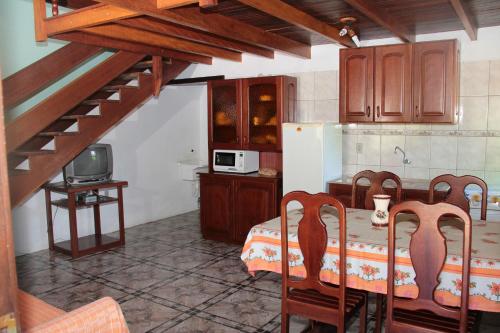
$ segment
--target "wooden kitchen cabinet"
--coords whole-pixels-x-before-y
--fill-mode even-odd
[[[247,175],[237,175],[217,173],[201,173],[200,178],[201,205],[200,209],[201,229],[204,238],[233,243],[244,243],[248,233],[253,226],[279,216],[279,205],[281,198],[281,177],[266,177],[255,174]]]
[[[240,149],[242,143],[240,139],[242,128],[241,124],[242,120],[241,105],[241,80],[220,80],[218,81],[210,81],[208,84],[208,125],[209,142],[211,146],[223,149]]]
[[[457,41],[453,40],[443,41],[420,43],[414,44],[414,85],[413,89],[414,111],[413,121],[420,123],[454,123],[458,116],[458,89],[459,85],[458,56],[458,52]]]
[[[340,120],[342,123],[353,122],[373,122],[373,88],[374,48],[353,48],[351,49],[340,49],[340,68],[339,72],[340,84]]]
[[[412,118],[412,67],[411,44],[402,44],[375,48],[375,78],[374,82],[375,86],[374,91],[375,106],[374,119],[377,122],[395,122],[402,123],[411,122]]]
[[[233,180],[230,178],[217,178],[200,176],[200,204],[201,230],[203,235],[210,235],[215,239],[227,239],[232,238],[232,230],[233,212],[231,204],[233,197]]]
[[[415,43],[340,50],[340,70],[339,74],[340,96],[340,121],[344,123],[371,122],[394,123],[454,123],[456,119],[458,88],[458,46],[455,40]]]
[[[285,76],[274,76],[270,77],[264,77],[230,80],[209,81],[208,88],[209,140],[209,149],[241,149],[266,152],[281,151],[281,123],[295,121],[296,78]]]

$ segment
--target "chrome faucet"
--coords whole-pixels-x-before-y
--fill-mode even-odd
[[[411,161],[406,158],[406,154],[405,151],[398,146],[395,146],[394,153],[394,155],[395,153],[396,155],[399,150],[403,155],[403,161],[402,159],[403,164],[408,165],[406,164],[411,164]]]

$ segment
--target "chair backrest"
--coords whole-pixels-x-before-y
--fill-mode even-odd
[[[387,330],[390,332],[395,322],[399,328],[403,324],[394,320],[393,314],[394,308],[405,309],[410,311],[425,310],[430,311],[435,314],[460,321],[460,332],[466,332],[467,324],[471,251],[471,219],[469,214],[457,206],[446,203],[440,203],[431,205],[416,201],[406,201],[391,208],[389,215],[389,261],[387,285]],[[436,301],[433,294],[439,283],[439,275],[444,265],[447,254],[446,240],[439,227],[439,220],[444,215],[458,217],[457,221],[463,221],[463,235],[461,304],[459,309],[444,306]],[[416,299],[396,298],[394,292],[396,237],[396,217],[400,212],[413,213],[418,216],[419,222],[417,229],[411,236],[409,252],[415,273],[415,279],[419,292]]]
[[[465,194],[465,188],[469,185],[474,184],[479,186],[482,190],[481,213],[481,220],[486,220],[487,204],[487,191],[488,193],[487,184],[482,179],[474,176],[468,175],[458,177],[450,174],[445,174],[434,178],[431,182],[429,188],[429,203],[434,203],[434,190],[436,185],[440,183],[445,183],[449,185],[450,189],[444,201],[458,206],[468,212],[470,208],[469,201]]]
[[[282,297],[287,297],[289,288],[293,288],[305,290],[313,289],[322,294],[338,298],[339,306],[339,322],[343,322],[343,317],[345,313],[346,262],[346,213],[344,205],[332,196],[325,193],[311,194],[301,191],[291,192],[284,196],[281,203],[281,233],[282,255],[282,279],[283,293]],[[324,206],[331,206],[336,209],[338,213],[339,229],[339,235],[337,239],[339,244],[339,261],[337,266],[339,277],[339,284],[337,288],[324,283],[320,279],[320,272],[323,265],[323,257],[326,251],[328,236],[326,226],[321,217],[321,208]],[[287,206],[290,201],[298,201],[303,207],[303,216],[298,225],[298,238],[299,244],[304,260],[304,265],[306,272],[306,276],[303,280],[292,279],[289,274]]]
[[[353,177],[352,182],[352,195],[351,202],[352,208],[356,208],[357,202],[356,203],[357,193],[357,182],[361,179],[368,179],[370,182],[370,186],[366,194],[363,208],[372,210],[375,209],[374,201],[373,200],[373,196],[379,194],[387,194],[383,187],[383,182],[389,179],[392,180],[396,183],[396,196],[395,200],[398,204],[401,200],[402,187],[401,180],[396,174],[387,171],[375,172],[371,170],[365,170],[358,173]]]

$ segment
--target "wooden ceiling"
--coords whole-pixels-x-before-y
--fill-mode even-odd
[[[241,53],[245,52],[269,58],[274,57],[274,50],[305,58],[310,58],[310,45],[336,43],[349,47],[355,46],[349,37],[339,37],[339,18],[352,15],[359,21],[353,26],[361,40],[397,37],[406,42],[414,41],[415,34],[421,34],[459,30],[465,30],[472,39],[476,39],[476,28],[500,25],[500,1],[496,0],[254,0],[92,0],[46,0],[53,5],[54,13],[58,15],[56,5],[77,9],[72,13],[45,18],[41,9],[44,0],[34,0],[37,41],[49,37],[80,42],[112,48],[176,58],[192,62],[209,63],[214,56],[234,61],[241,61]]]

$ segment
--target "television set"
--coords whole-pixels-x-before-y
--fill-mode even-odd
[[[111,145],[107,144],[93,144],[89,146],[67,165],[63,168],[63,174],[65,182],[70,185],[80,185],[92,183],[100,183],[110,181],[112,177],[113,167],[113,158]]]

